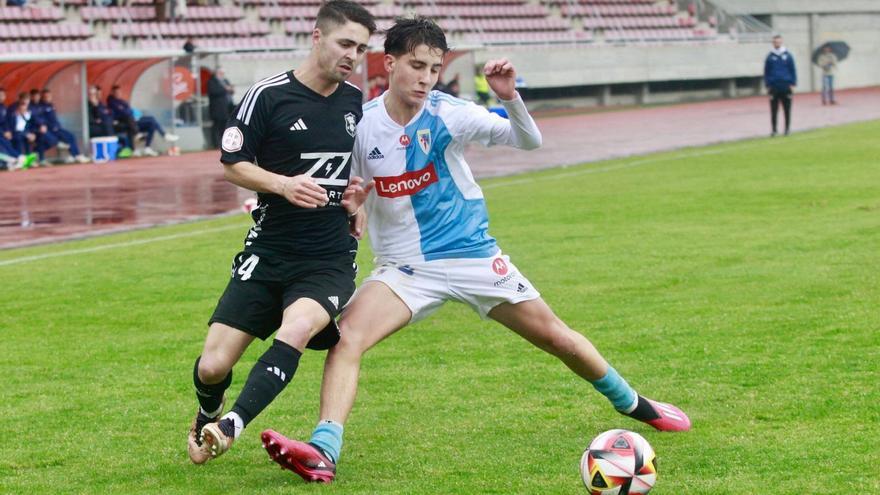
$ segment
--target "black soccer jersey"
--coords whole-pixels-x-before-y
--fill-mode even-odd
[[[259,206],[252,213],[255,224],[248,233],[245,243],[245,250],[259,254],[284,254],[313,258],[333,257],[356,249],[357,242],[349,235],[347,214],[341,204],[342,194],[349,181],[351,157],[357,124],[362,116],[362,95],[358,87],[342,82],[334,93],[325,97],[304,86],[290,71],[260,81],[250,88],[230,118],[223,136],[221,162],[231,164],[244,161],[253,163],[268,171],[287,176],[306,174],[314,178],[315,182],[327,190],[329,201],[326,206],[314,209],[302,208],[294,205],[281,196],[268,193],[258,193]]]

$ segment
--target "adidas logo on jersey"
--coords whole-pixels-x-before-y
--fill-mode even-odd
[[[296,131],[307,130],[308,128],[301,117],[300,119],[299,117],[298,121],[293,124],[290,128],[291,131]]]
[[[385,157],[384,156],[378,148],[379,147],[374,147],[373,149],[368,155],[367,159],[370,160],[378,159],[382,159]]]

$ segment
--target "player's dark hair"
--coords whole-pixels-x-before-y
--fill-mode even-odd
[[[32,88],[29,93],[31,94],[29,95],[35,95],[40,93],[40,90],[36,88]]]
[[[387,30],[384,48],[385,53],[395,56],[399,56],[414,52],[417,47],[423,44],[432,49],[439,49],[445,54],[449,50],[444,32],[434,21],[422,16],[415,16],[411,17],[397,17],[393,26]]]
[[[367,28],[371,35],[376,32],[377,28],[374,16],[367,10],[359,4],[349,0],[331,0],[324,3],[320,8],[318,12],[315,27],[319,29],[324,33],[331,31],[333,27],[342,25],[349,21],[359,24]]]
[[[775,35],[774,35],[772,39],[781,39],[782,37],[781,35],[777,34]]]

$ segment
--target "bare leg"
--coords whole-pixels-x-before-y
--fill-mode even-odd
[[[411,313],[409,309],[388,286],[380,282],[368,282],[359,289],[354,299],[344,311],[340,324],[341,340],[329,352],[325,364],[321,393],[320,419],[333,421],[344,424],[353,406],[356,395],[361,358],[364,353],[380,341],[407,325],[411,318]]]
[[[330,322],[330,316],[320,304],[312,299],[306,298],[300,298],[293,303],[284,310],[282,323],[276,335],[276,339],[280,340],[302,352],[310,338],[325,328]]]
[[[663,431],[685,431],[691,428],[690,420],[684,412],[671,404],[661,403],[640,396],[613,370],[590,342],[582,335],[571,329],[557,317],[543,300],[539,298],[515,304],[504,303],[494,308],[489,312],[489,316],[514,331],[533,344],[558,358],[577,374],[588,381],[611,402],[618,411]]]
[[[518,334],[537,347],[557,357],[574,372],[586,380],[593,381],[603,377],[607,372],[608,364],[588,339],[570,328],[560,319],[553,312],[543,299],[540,298],[515,304],[503,303],[490,310],[489,316]]]
[[[204,384],[217,384],[225,378],[240,358],[243,353],[254,339],[254,337],[242,331],[221,323],[214,323],[210,325],[198,367],[198,377]]]

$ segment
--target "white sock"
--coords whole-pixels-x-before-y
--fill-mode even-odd
[[[221,420],[230,419],[233,421],[234,427],[234,438],[238,438],[243,430],[244,426],[242,418],[235,412],[229,412],[222,417]]]
[[[215,418],[222,412],[223,406],[222,402],[221,404],[216,411],[210,412],[205,411],[204,409],[200,407],[200,413],[209,418]]]

